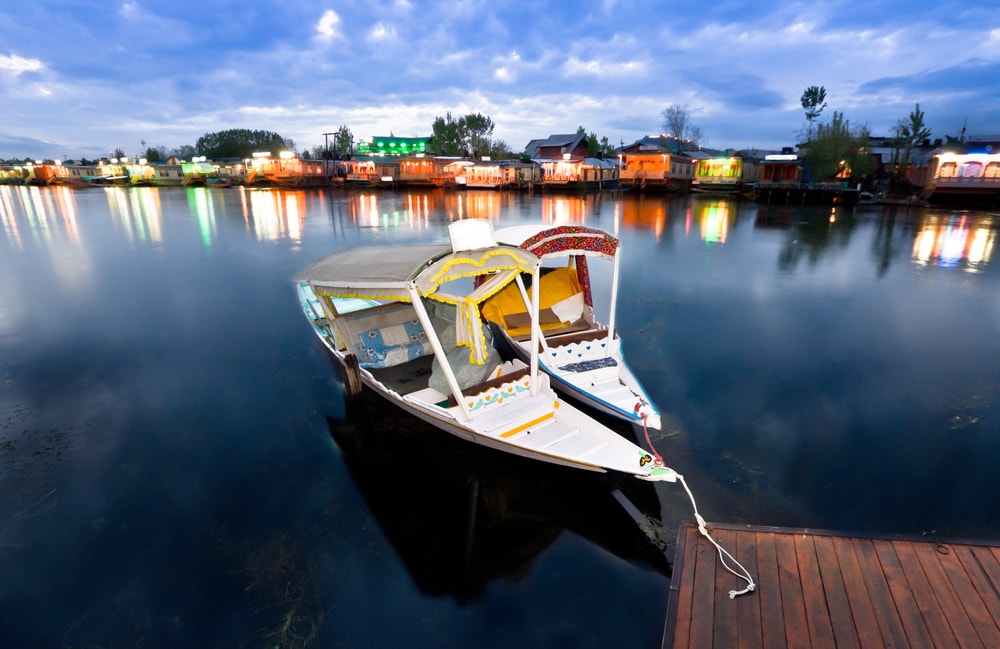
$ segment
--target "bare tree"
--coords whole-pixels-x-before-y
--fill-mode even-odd
[[[663,119],[662,130],[682,142],[682,148],[690,150],[700,148],[703,138],[701,129],[692,123],[689,105],[671,104],[661,112]]]

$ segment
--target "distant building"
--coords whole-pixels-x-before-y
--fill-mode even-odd
[[[388,156],[406,156],[421,153],[426,153],[431,137],[419,137],[409,138],[388,136],[390,137],[375,136],[359,142],[355,151],[355,155]]]
[[[576,133],[572,134],[563,134],[551,135],[547,138],[531,140],[525,148],[525,156],[535,160],[573,158],[571,159],[585,158],[587,154],[587,135],[583,133]]]

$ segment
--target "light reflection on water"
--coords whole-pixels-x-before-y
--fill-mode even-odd
[[[291,281],[296,271],[335,249],[360,244],[444,240],[450,221],[486,217],[500,227],[530,221],[588,224],[618,234],[624,250],[618,324],[630,363],[666,415],[664,431],[650,435],[665,459],[686,476],[708,520],[891,533],[999,537],[992,463],[1000,448],[999,282],[993,261],[995,214],[870,206],[831,209],[759,204],[711,196],[533,195],[478,191],[409,193],[219,189],[94,188],[83,191],[0,186],[0,504],[0,601],[10,613],[0,620],[0,635],[20,645],[275,646],[316,631],[310,646],[502,646],[536,644],[659,646],[670,571],[643,558],[649,534],[669,545],[679,523],[692,517],[685,497],[667,484],[637,498],[649,521],[633,529],[603,509],[609,489],[600,480],[567,490],[558,470],[525,469],[458,445],[424,442],[433,433],[380,404],[346,418],[334,371],[298,310]],[[370,624],[390,609],[394,624]]]

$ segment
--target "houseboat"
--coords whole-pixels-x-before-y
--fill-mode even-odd
[[[252,160],[248,163],[247,178],[247,185],[254,186],[293,188],[326,187],[331,186],[331,180],[326,168],[326,162],[322,160],[307,160],[296,157],[293,152],[282,151],[276,159],[266,152],[254,153]]]
[[[154,163],[150,164],[143,158],[137,163],[125,165],[129,179],[129,183],[133,186],[167,187],[184,185],[184,176],[182,164]]]
[[[994,206],[1000,205],[1000,153],[957,153],[943,152],[933,156],[930,162],[927,183],[924,188],[924,196],[930,203],[945,204],[960,204]]]
[[[646,151],[622,152],[619,186],[623,189],[642,192],[665,192],[686,191],[690,188],[694,175],[694,160],[685,154]]]
[[[596,192],[617,189],[619,182],[619,169],[616,161],[594,158],[566,158],[558,160],[541,160],[541,172],[540,187],[546,191],[583,192]]]
[[[756,163],[735,155],[726,157],[712,157],[698,159],[695,166],[694,177],[691,187],[692,191],[732,194],[740,194],[751,188],[753,183],[756,179]]]
[[[412,157],[404,158],[399,161],[399,168],[398,185],[409,188],[435,188],[454,187],[456,183],[454,167],[450,170],[445,168],[457,160],[454,158],[437,157],[417,153]]]
[[[125,186],[129,184],[129,177],[126,163],[118,158],[103,159],[98,162],[96,170],[96,174],[93,180],[93,184],[98,185],[104,185]]]
[[[346,188],[390,188],[395,185],[399,172],[399,163],[396,159],[385,157],[368,157],[337,161],[335,176],[341,179]]]
[[[0,168],[0,185],[18,185],[23,184],[28,173],[26,167],[22,165],[2,165]]]

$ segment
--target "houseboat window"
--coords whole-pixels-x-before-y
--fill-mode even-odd
[[[940,170],[938,175],[941,177],[954,177],[956,173],[957,166],[955,162],[946,162],[940,166]]]
[[[969,162],[964,164],[963,164],[960,170],[960,176],[967,178],[978,177],[982,176],[982,163],[978,162]]]
[[[990,162],[986,168],[985,177],[995,179],[1000,177],[1000,163],[996,162]]]

